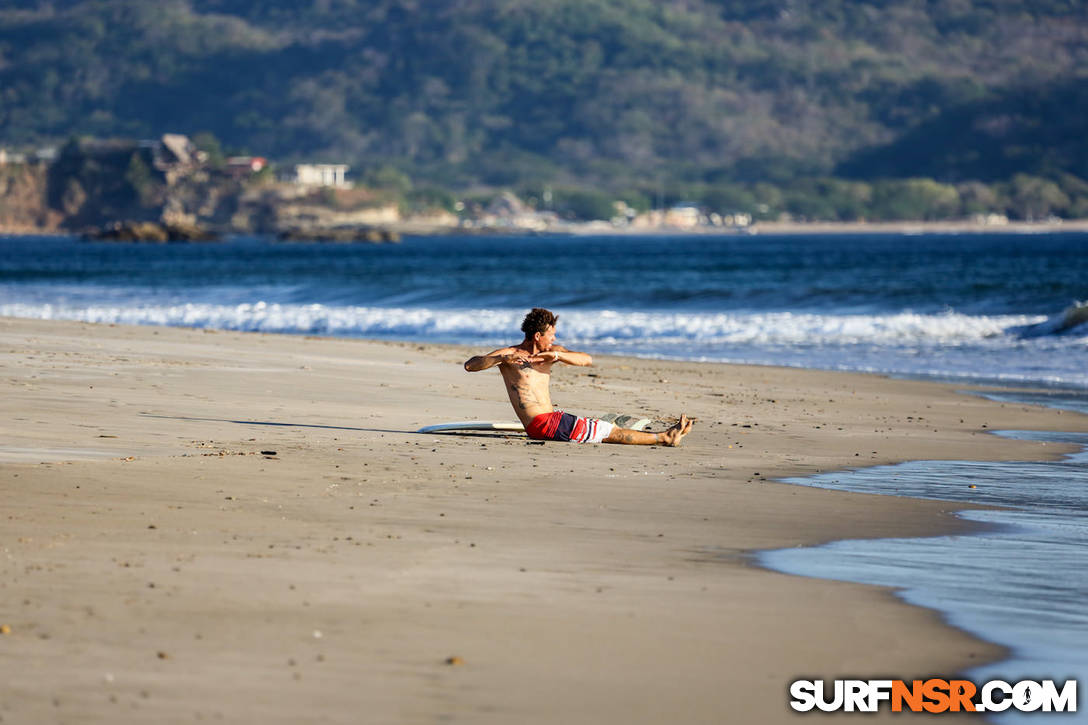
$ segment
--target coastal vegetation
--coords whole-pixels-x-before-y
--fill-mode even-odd
[[[460,201],[512,190],[531,207],[578,219],[611,218],[618,206],[637,211],[690,202],[711,214],[746,213],[755,219],[850,220],[946,219],[985,214],[1024,219],[1088,216],[1088,141],[1082,131],[1088,102],[1088,20],[1081,3],[1064,0],[919,3],[908,0],[809,3],[796,0],[558,0],[546,3],[482,0],[427,4],[412,0],[324,0],[312,3],[260,3],[249,0],[94,1],[8,4],[0,13],[0,148],[61,148],[75,137],[151,139],[169,131],[191,135],[213,169],[232,154],[257,154],[285,164],[309,160],[350,164],[357,182],[396,201],[406,211],[453,210]],[[155,186],[139,158],[117,179],[97,178],[109,204],[158,205]],[[76,170],[77,185],[50,189],[55,209],[78,202],[94,169]]]

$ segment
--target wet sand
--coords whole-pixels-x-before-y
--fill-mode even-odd
[[[700,419],[681,449],[534,443],[510,434],[421,435],[412,432],[426,424],[461,419],[514,420],[496,372],[464,373],[465,348],[0,318],[0,494],[3,498],[0,722],[141,723],[145,722],[656,723],[776,722],[793,719],[786,690],[793,679],[946,675],[1002,655],[999,649],[945,626],[934,613],[905,605],[880,588],[779,575],[751,566],[749,552],[842,539],[971,531],[947,503],[833,492],[775,483],[774,478],[918,458],[1025,459],[1057,456],[1062,447],[990,437],[997,428],[1088,431],[1088,417],[956,394],[961,386],[789,369],[598,358],[593,368],[558,368],[552,385],[555,404],[576,413],[637,413],[662,419],[685,412]]]

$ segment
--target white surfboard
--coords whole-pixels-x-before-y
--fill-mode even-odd
[[[639,431],[645,430],[653,422],[649,419],[638,416],[618,413],[608,413],[601,416],[601,420],[613,423],[616,427]]]
[[[519,422],[491,421],[456,421],[431,425],[420,428],[416,433],[434,433],[441,432],[482,430],[503,431],[524,431],[523,425]],[[637,430],[643,430],[651,424],[650,419],[632,415],[627,415],[616,413],[609,413],[601,416],[601,419],[613,423],[619,427]]]
[[[487,430],[504,431],[524,431],[523,425],[519,422],[491,421],[462,421],[442,423],[427,426],[417,429],[416,433],[430,433],[456,431]]]

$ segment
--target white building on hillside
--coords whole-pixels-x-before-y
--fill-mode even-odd
[[[353,185],[344,179],[349,166],[341,164],[299,164],[294,167],[295,171],[294,182],[299,185],[332,187],[337,188],[349,188]]]

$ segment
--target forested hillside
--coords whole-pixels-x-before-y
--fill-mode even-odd
[[[789,194],[801,181],[836,176],[865,186],[879,179],[923,176],[941,182],[1011,183],[1016,175],[1052,180],[1069,196],[1068,179],[1088,178],[1084,117],[1088,117],[1088,9],[1078,0],[875,0],[870,2],[783,0],[449,0],[443,3],[414,0],[162,0],[7,2],[0,11],[0,147],[58,144],[75,135],[152,137],[167,131],[214,134],[228,150],[246,150],[280,160],[342,160],[364,175],[400,171],[416,182],[452,188],[585,185],[652,198],[656,194],[757,196],[760,182]]]

